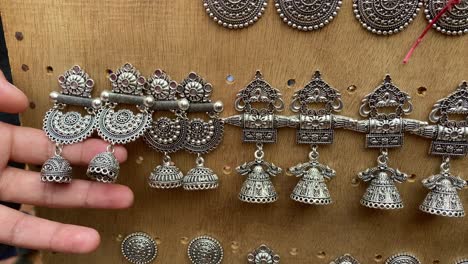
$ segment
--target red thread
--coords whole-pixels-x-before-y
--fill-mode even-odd
[[[427,33],[440,18],[448,11],[453,8],[453,6],[461,3],[461,0],[450,0],[444,8],[435,16],[415,42],[410,49],[403,61],[404,64],[408,63],[409,60],[415,50],[419,45],[420,44]]]

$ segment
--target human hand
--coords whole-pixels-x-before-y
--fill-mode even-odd
[[[53,155],[56,146],[47,137],[43,131],[31,128],[14,126],[0,122],[0,201],[14,202],[54,208],[75,208],[79,207],[90,208],[109,208],[113,209],[126,208],[133,204],[133,193],[128,187],[115,184],[109,184],[80,180],[74,180],[69,184],[53,184],[41,182],[39,173],[10,167],[6,164],[10,161],[40,165]],[[29,215],[0,205],[0,243],[26,248],[69,253],[87,253],[96,249],[100,242],[100,237],[97,231],[90,228],[59,223]],[[65,147],[62,155],[74,165],[86,165],[98,153],[105,151],[107,144],[101,140],[95,139],[90,139],[81,143]],[[21,91],[7,81],[0,70],[0,112],[17,113],[24,111],[28,105],[28,99]],[[116,147],[115,154],[119,162],[126,161],[127,151],[122,147]]]

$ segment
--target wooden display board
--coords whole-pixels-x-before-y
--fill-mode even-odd
[[[111,88],[105,70],[118,68],[126,62],[132,63],[147,77],[158,67],[165,70],[178,82],[194,70],[214,85],[213,99],[225,102],[224,116],[236,114],[233,104],[237,91],[251,81],[257,69],[262,71],[266,80],[281,91],[288,106],[294,92],[308,82],[316,69],[320,69],[325,80],[341,91],[345,105],[342,114],[357,118],[361,99],[383,81],[385,74],[390,73],[395,83],[413,97],[414,111],[410,118],[426,120],[434,103],[454,90],[462,80],[468,78],[468,36],[449,37],[431,30],[407,66],[402,64],[402,59],[415,39],[427,24],[422,11],[408,30],[391,37],[377,36],[365,31],[353,16],[352,1],[345,0],[339,14],[330,25],[317,32],[300,32],[289,27],[281,21],[271,0],[264,16],[248,29],[233,31],[217,26],[206,14],[201,0],[177,0],[167,1],[137,0],[76,1],[36,0],[9,1],[0,0],[0,10],[5,29],[15,84],[27,94],[31,101],[31,108],[23,116],[23,125],[41,128],[44,114],[51,105],[48,98],[49,91],[58,90],[57,76],[76,64],[80,65],[96,80],[95,97],[103,90]],[[418,256],[423,263],[451,263],[461,257],[468,257],[468,219],[453,219],[428,215],[417,210],[427,191],[419,181],[439,171],[440,158],[428,156],[430,141],[414,136],[406,136],[404,148],[390,151],[390,165],[412,175],[410,181],[398,186],[405,203],[405,209],[393,211],[369,210],[358,203],[368,184],[354,182],[358,172],[375,165],[378,151],[364,148],[365,134],[337,130],[335,144],[320,148],[320,161],[337,170],[337,177],[328,184],[334,203],[325,207],[300,205],[288,197],[297,182],[296,178],[284,173],[273,180],[281,199],[267,206],[241,203],[236,197],[244,178],[235,173],[235,167],[253,159],[254,144],[241,144],[241,129],[227,126],[224,140],[218,149],[205,157],[206,164],[220,176],[221,186],[218,190],[198,192],[153,190],[146,185],[147,176],[162,159],[161,154],[152,151],[140,141],[128,146],[129,159],[121,168],[120,183],[130,186],[135,191],[135,205],[130,209],[121,211],[40,209],[39,215],[54,220],[95,227],[102,234],[102,245],[94,254],[79,256],[44,253],[44,263],[126,263],[120,252],[120,241],[126,234],[142,230],[155,237],[160,245],[156,263],[188,263],[186,252],[188,241],[198,235],[210,235],[219,239],[224,247],[226,263],[244,263],[249,252],[265,242],[280,255],[283,263],[327,263],[345,253],[350,253],[363,263],[383,262],[390,255],[401,252],[409,252]],[[266,159],[285,169],[307,159],[308,147],[295,145],[295,129],[280,129],[277,144],[265,146]],[[172,158],[184,172],[194,166],[195,156],[180,151]],[[453,171],[466,179],[467,158],[453,161]],[[462,201],[468,206],[468,193],[460,192]],[[85,178],[84,170],[76,170],[75,178]],[[234,83],[225,82],[228,75],[234,76]],[[15,38],[15,32],[22,32],[23,38]],[[289,79],[296,80],[293,86],[286,85]]]

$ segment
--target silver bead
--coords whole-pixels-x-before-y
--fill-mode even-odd
[[[192,264],[221,264],[223,257],[223,249],[219,241],[211,237],[205,236],[201,236],[193,239],[190,243],[188,247],[188,256]]]
[[[42,167],[41,172],[41,179],[43,182],[66,183],[71,182],[72,176],[72,168],[69,162],[61,156],[56,155],[46,161]]]
[[[54,91],[50,93],[49,96],[50,100],[55,102],[59,96],[59,93],[55,91]]]
[[[158,250],[157,245],[153,239],[147,234],[142,232],[137,232],[129,235],[124,239],[121,245],[121,251],[123,255],[130,263],[137,264],[147,264],[152,262],[157,256]]]
[[[217,113],[221,113],[224,109],[224,105],[223,102],[219,101],[216,101],[213,106],[213,110]]]
[[[100,97],[102,101],[107,102],[109,100],[110,96],[110,92],[106,90],[106,91],[101,92],[101,93]]]
[[[397,254],[390,257],[385,261],[385,264],[421,264],[421,262],[414,256],[410,254],[406,253],[399,253],[401,254]]]
[[[144,104],[146,107],[150,107],[153,106],[153,105],[155,101],[155,99],[151,96],[146,96],[144,99]]]
[[[104,152],[95,156],[91,161],[89,165],[86,173],[88,177],[99,182],[108,183],[112,183],[116,181],[118,177],[120,167],[118,162],[116,158],[112,152]]]
[[[178,100],[178,105],[179,109],[183,111],[187,111],[188,110],[190,106],[190,102],[185,98],[181,98],[183,99]]]
[[[102,105],[102,101],[99,99],[95,99],[92,101],[92,105],[94,109],[99,109]]]

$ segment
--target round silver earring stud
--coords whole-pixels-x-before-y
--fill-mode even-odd
[[[397,254],[390,257],[385,261],[385,264],[421,264],[421,262],[414,256],[410,254],[406,253],[400,253],[402,254]]]
[[[192,264],[221,264],[223,257],[223,249],[219,241],[211,237],[205,236],[201,236],[193,239],[190,243],[188,247],[188,256]]]
[[[330,263],[331,264],[360,264],[355,258],[348,254],[346,254],[344,255],[339,257]]]
[[[224,27],[231,29],[240,29],[245,28],[253,24],[258,21],[264,12],[267,6],[267,0],[203,0],[205,9],[208,15],[216,22]]]
[[[452,35],[462,35],[468,33],[468,0],[463,0],[457,5],[455,5],[449,10],[435,23],[433,27],[438,31],[445,34]],[[425,0],[425,14],[428,21],[431,22],[437,15],[447,4],[450,1],[446,0]]]
[[[249,264],[261,264],[265,263],[272,264],[276,264],[280,263],[280,256],[274,253],[269,247],[265,245],[261,245],[261,246],[248,255],[247,259]]]
[[[373,33],[381,35],[389,35],[397,33],[403,30],[412,22],[419,12],[422,5],[421,0],[390,1],[384,0],[374,0],[370,1],[366,0],[353,0],[353,7],[355,15],[364,28]]]
[[[129,235],[124,239],[121,245],[121,251],[123,255],[130,263],[137,264],[147,264],[152,262],[157,256],[158,250],[157,245],[153,239],[148,234],[141,232],[137,232]]]
[[[342,4],[341,0],[306,1],[301,0],[275,0],[275,6],[281,18],[287,25],[299,30],[308,31],[317,30],[329,24],[337,15]]]
[[[460,259],[462,260],[458,260],[455,264],[468,264],[468,259]]]

